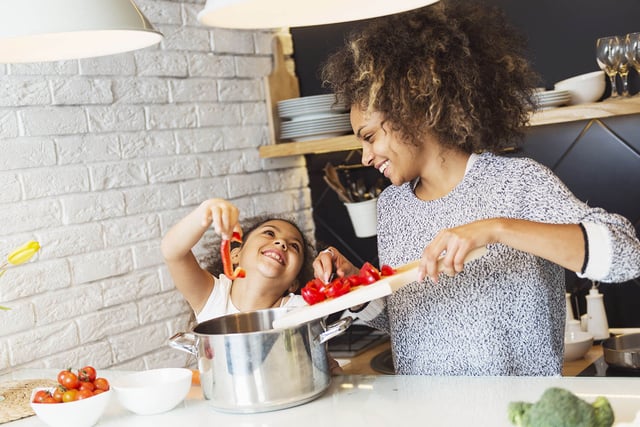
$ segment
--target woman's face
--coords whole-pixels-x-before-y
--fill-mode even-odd
[[[238,263],[246,270],[255,269],[266,278],[277,279],[282,285],[282,293],[286,292],[295,280],[302,266],[305,253],[303,239],[297,228],[286,221],[278,220],[270,220],[265,222],[252,231],[245,239],[239,254]]]
[[[390,180],[392,184],[397,186],[414,179],[420,175],[422,149],[408,144],[399,139],[399,135],[391,130],[388,123],[383,123],[383,114],[376,112],[368,113],[354,105],[351,109],[350,116],[352,128],[356,136],[362,143],[362,163],[366,166],[372,166]]]

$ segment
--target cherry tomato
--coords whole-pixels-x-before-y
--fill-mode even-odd
[[[77,375],[70,370],[64,370],[59,373],[57,378],[59,383],[63,386],[68,389],[74,389],[78,387],[79,383]]]
[[[78,390],[88,390],[93,392],[95,389],[96,388],[93,382],[80,381],[79,385]]]
[[[78,370],[78,379],[83,382],[93,382],[96,378],[96,370],[94,367],[90,366],[86,366]]]
[[[95,389],[106,391],[110,390],[110,385],[107,379],[100,377],[94,381]]]
[[[34,403],[44,403],[45,399],[50,396],[51,396],[50,392],[47,390],[38,390],[35,394],[33,400]]]
[[[49,396],[45,397],[42,403],[49,404],[56,404],[61,402],[56,401],[51,395],[47,395]]]
[[[385,264],[381,266],[380,272],[382,276],[390,276],[394,274],[395,274],[395,270],[390,266]]]
[[[352,275],[347,277],[352,287],[360,286],[360,285],[364,284],[364,282],[362,278],[358,275]]]
[[[306,302],[310,305],[320,302],[326,299],[326,295],[325,295],[323,290],[324,284],[321,280],[316,278],[310,281],[303,287],[301,291],[301,295]]]
[[[369,262],[365,262],[361,268],[359,274],[364,283],[362,284],[369,284],[373,283],[381,278],[380,271]]]
[[[52,397],[58,402],[62,402],[63,393],[67,391],[67,390],[64,386],[60,385],[57,385],[54,390],[52,394]]]
[[[326,287],[325,295],[329,298],[333,298],[338,297],[345,294],[349,292],[351,288],[351,283],[348,278],[336,278],[329,284]]]
[[[92,391],[87,389],[82,389],[77,391],[77,400],[80,400],[91,397],[94,395]]]
[[[62,399],[63,402],[71,402],[77,400],[78,392],[80,392],[76,389],[69,389],[63,394]]]

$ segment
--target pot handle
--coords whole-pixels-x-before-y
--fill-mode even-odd
[[[189,353],[197,357],[196,339],[194,334],[182,332],[178,332],[169,339],[169,345],[173,348]]]
[[[331,339],[344,333],[349,327],[353,323],[353,318],[349,316],[350,317],[344,317],[329,325],[326,325],[324,319],[321,320],[321,324],[324,330],[316,339],[320,344],[321,344]]]

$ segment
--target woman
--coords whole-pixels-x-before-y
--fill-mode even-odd
[[[524,43],[499,11],[469,2],[440,2],[434,6],[378,19],[348,39],[346,45],[327,60],[322,77],[340,101],[351,105],[351,125],[363,148],[362,164],[376,168],[393,183],[380,195],[378,203],[378,247],[380,263],[397,266],[420,258],[419,281],[409,284],[385,300],[371,303],[359,315],[373,326],[390,332],[394,363],[398,374],[463,375],[559,375],[562,367],[565,308],[564,267],[592,280],[618,282],[640,276],[640,244],[628,219],[581,203],[550,170],[532,160],[500,156],[521,135],[533,106],[532,92],[538,80],[523,55]],[[339,276],[355,273],[357,268],[332,247],[318,255],[314,263],[315,274],[326,281],[334,270]],[[465,256],[473,249],[485,246],[488,250],[484,257],[464,265]],[[437,275],[438,258],[444,262],[444,274]]]

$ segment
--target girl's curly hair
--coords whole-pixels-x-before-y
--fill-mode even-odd
[[[444,146],[460,149],[469,153],[486,151],[499,152],[522,138],[524,125],[528,123],[530,113],[535,106],[534,89],[540,79],[525,58],[526,41],[508,22],[503,12],[497,8],[485,6],[471,0],[451,1],[441,0],[438,4],[399,14],[378,18],[362,29],[350,34],[344,47],[330,56],[321,70],[323,85],[331,88],[340,102],[361,107],[365,111],[381,112],[388,123],[407,143],[418,146],[425,132],[435,135]]]
[[[315,250],[310,241],[305,234],[292,220],[282,217],[276,217],[263,215],[251,218],[241,221],[241,225],[245,240],[259,227],[268,221],[274,220],[278,220],[286,222],[290,224],[298,230],[302,238],[303,250],[302,248],[303,262],[301,268],[296,278],[298,285],[297,294],[302,286],[314,277],[313,267],[312,265],[315,255]],[[220,237],[212,232],[205,245],[208,247],[214,247],[202,259],[202,264],[207,271],[213,275],[218,276],[223,272],[223,267],[222,260],[219,248],[221,241]]]

